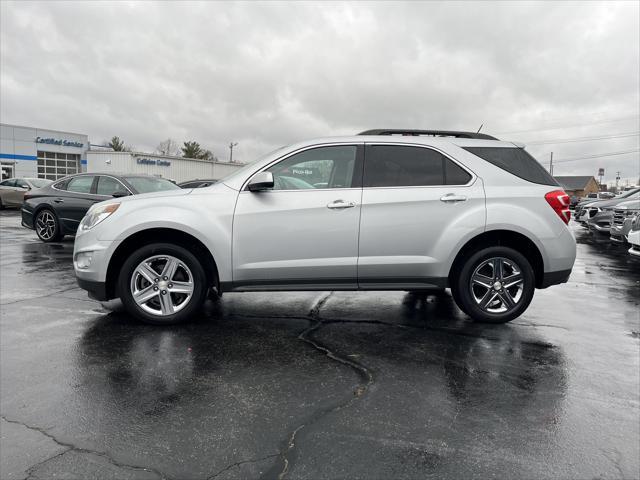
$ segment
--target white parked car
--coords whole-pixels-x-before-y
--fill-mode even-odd
[[[628,251],[632,255],[640,257],[640,215],[637,215],[634,219],[631,224],[631,230],[627,237],[628,242],[632,245]]]
[[[273,152],[209,187],[140,195],[103,202],[92,207],[80,224],[75,241],[74,266],[80,286],[100,301],[120,297],[128,311],[148,323],[174,323],[188,318],[198,310],[209,291],[322,290],[415,290],[450,287],[456,303],[474,320],[506,323],[525,311],[536,289],[567,281],[575,260],[576,242],[567,224],[570,218],[569,198],[542,166],[521,147],[483,134],[463,132],[374,130],[355,136],[320,139],[303,142]]]

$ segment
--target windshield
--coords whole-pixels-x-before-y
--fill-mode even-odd
[[[124,177],[125,180],[135,189],[138,194],[170,190],[180,189],[180,187],[168,180],[162,178],[150,177]]]
[[[28,181],[33,187],[37,188],[41,188],[53,183],[51,180],[41,179],[28,179]]]
[[[623,193],[618,197],[621,198],[627,198],[631,197],[635,194],[640,193],[640,189],[634,189]]]

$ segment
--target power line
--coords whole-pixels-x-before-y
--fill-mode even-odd
[[[533,142],[527,142],[527,146],[534,145],[557,144],[564,143],[578,142],[600,140],[606,139],[623,138],[636,136],[640,136],[640,132],[630,132],[626,133],[602,136],[582,137],[564,139],[556,139]]]
[[[640,118],[640,115],[632,115],[634,116],[620,117],[622,118],[604,120],[600,121],[583,124],[566,125],[562,126],[556,126],[541,128],[526,130],[515,131],[501,132],[496,133],[496,135],[514,134],[535,132],[561,129],[582,127],[596,125],[619,122],[634,119]]]
[[[640,152],[640,149],[635,149],[631,150],[606,153],[602,154],[591,155],[578,157],[560,159],[558,160],[554,160],[554,164],[557,163],[562,163],[574,161],[581,160],[596,158],[621,155]]]

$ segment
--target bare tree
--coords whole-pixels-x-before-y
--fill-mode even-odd
[[[162,155],[170,155],[175,156],[180,155],[181,151],[180,147],[177,142],[170,138],[168,138],[162,142],[156,147],[155,152]]]

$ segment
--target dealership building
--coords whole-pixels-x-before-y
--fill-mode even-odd
[[[139,152],[117,152],[101,147],[92,150],[89,142],[88,135],[76,133],[4,124],[0,124],[0,163],[2,170],[2,179],[14,177],[28,177],[54,180],[80,172],[105,172],[129,174],[146,174],[165,178],[178,182],[195,179],[220,179],[243,166],[239,163],[231,163],[152,154]]]
[[[89,145],[88,136],[76,133],[28,127],[0,124],[0,165],[2,169],[2,178],[19,177],[29,177],[44,178],[53,180],[82,171],[87,162],[86,155]]]

